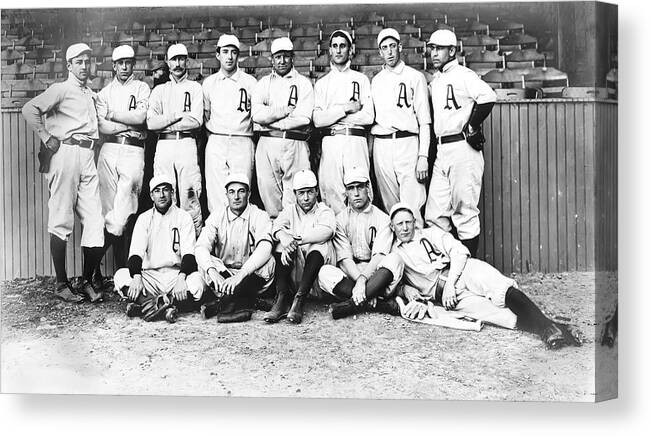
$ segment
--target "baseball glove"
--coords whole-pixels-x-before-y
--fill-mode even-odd
[[[157,295],[145,301],[142,305],[141,311],[142,313],[142,319],[148,322],[164,319],[166,314],[167,309],[173,307],[173,297],[165,295]]]
[[[481,126],[480,126],[470,134],[469,130],[467,125],[464,129],[465,134],[467,143],[474,149],[478,151],[482,150],[485,142],[485,138],[482,131]]]

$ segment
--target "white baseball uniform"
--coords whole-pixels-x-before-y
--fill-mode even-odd
[[[205,173],[208,208],[211,213],[226,208],[227,200],[224,189],[224,185],[227,175],[233,172],[245,173],[250,181],[253,175],[254,156],[253,129],[251,117],[251,98],[256,82],[256,78],[238,69],[229,77],[220,71],[206,78],[202,84],[204,100],[204,110],[210,114],[205,123],[209,135],[205,153]]]
[[[375,123],[370,131],[374,136],[373,155],[376,178],[380,194],[385,210],[389,211],[393,205],[400,201],[407,203],[416,214],[417,226],[424,227],[420,209],[426,201],[425,186],[417,181],[416,168],[419,155],[428,156],[429,144],[419,144],[418,134],[420,126],[431,124],[431,118],[425,76],[414,68],[407,66],[401,59],[393,70],[385,67],[372,78],[371,91],[376,112]]]
[[[434,226],[424,229],[415,229],[414,238],[408,242],[397,241],[392,250],[404,261],[404,283],[418,290],[422,300],[434,300],[437,281],[443,279],[441,274],[450,264],[451,257],[469,257],[469,250],[449,233]],[[505,307],[505,295],[509,287],[517,287],[517,282],[503,275],[491,265],[478,259],[468,258],[462,273],[456,283],[458,303],[454,310],[476,319],[511,329],[515,327],[517,318],[514,313]]]
[[[106,230],[117,237],[123,234],[128,218],[138,210],[138,200],[142,185],[144,166],[144,141],[146,137],[146,125],[129,125],[129,130],[117,133],[115,123],[106,119],[108,112],[139,112],[145,116],[151,89],[144,82],[134,79],[133,75],[122,84],[116,77],[98,93],[97,113],[100,120],[100,132],[109,136],[101,148],[98,160],[99,187]]]
[[[468,122],[475,103],[480,104],[496,102],[496,95],[489,85],[480,79],[475,72],[461,65],[454,59],[446,64],[441,71],[436,71],[430,84],[432,105],[434,114],[434,131],[439,141],[431,179],[425,214],[426,221],[434,224],[449,232],[453,223],[461,240],[474,239],[480,232],[480,225],[478,204],[480,196],[484,165],[482,152],[474,149],[463,139],[442,143],[443,138],[461,133]]]
[[[195,256],[204,284],[209,282],[207,272],[209,268],[214,267],[219,272],[227,271],[234,275],[244,270],[245,275],[255,274],[264,280],[265,284],[259,293],[266,291],[273,281],[274,277],[275,262],[271,254],[262,257],[255,251],[260,243],[267,242],[273,246],[271,234],[272,224],[271,220],[266,212],[261,210],[254,205],[249,204],[240,216],[235,215],[228,207],[211,213],[206,221],[195,247]]]
[[[368,147],[365,128],[374,122],[374,110],[370,87],[370,81],[366,75],[350,69],[350,60],[341,72],[332,64],[329,73],[315,83],[315,103],[313,117],[315,128],[325,128],[321,146],[322,151],[319,169],[319,185],[322,199],[336,214],[345,208],[345,187],[343,181],[345,173],[354,167],[362,168],[368,173],[370,169]],[[346,115],[344,106],[351,101],[359,101],[362,105],[362,110]]]
[[[165,294],[173,289],[180,270],[183,256],[194,253],[194,247],[196,241],[194,223],[189,213],[172,204],[164,216],[155,207],[144,212],[137,218],[134,228],[128,257],[139,256],[142,260],[142,272],[143,284],[147,292],[154,295]],[[114,276],[114,283],[116,292],[130,286],[132,278],[128,268],[123,268],[118,270]],[[186,277],[188,291],[195,295],[201,295],[203,284],[199,271],[195,271]]]
[[[102,247],[104,243],[104,222],[99,192],[99,186],[93,148],[99,138],[96,105],[97,95],[87,86],[70,74],[66,81],[53,84],[24,105],[22,112],[29,125],[33,127],[41,140],[45,143],[52,136],[60,141],[60,148],[51,158],[49,171],[45,175],[48,184],[50,195],[48,203],[48,232],[63,240],[67,240],[73,229],[75,211],[79,217],[82,225],[81,247]]]
[[[282,77],[273,72],[259,80],[255,88],[252,99],[252,117],[261,135],[257,145],[255,160],[259,192],[266,210],[272,218],[277,217],[282,209],[296,203],[292,187],[292,180],[296,171],[310,168],[309,150],[307,142],[314,104],[314,94],[311,81],[293,69]],[[293,111],[287,116],[276,121],[269,121],[283,114],[287,106],[294,106]]]
[[[198,164],[197,144],[193,132],[203,124],[203,92],[201,86],[198,82],[189,80],[186,73],[179,81],[171,75],[169,81],[154,88],[150,97],[147,116],[148,122],[152,117],[161,116],[167,116],[173,113],[183,113],[183,119],[165,128],[160,134],[154,159],[154,176],[165,173],[177,176],[177,191],[180,201],[180,207],[191,215],[198,235],[203,224],[199,199],[202,191],[200,170]]]

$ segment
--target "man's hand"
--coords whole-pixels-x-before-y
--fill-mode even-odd
[[[353,288],[352,293],[352,298],[355,305],[359,305],[363,303],[366,299],[366,293],[365,295],[366,287],[366,279],[364,276],[360,276],[357,280]]]
[[[55,153],[57,152],[60,146],[60,141],[55,137],[54,136],[50,136],[45,144],[48,149]]]
[[[221,290],[221,286],[225,279],[214,267],[210,267],[207,272],[209,280],[209,285],[212,283],[215,295],[219,298],[222,296]]]
[[[344,105],[344,109],[346,114],[356,113],[362,109],[362,104],[358,101],[350,101]]]
[[[421,183],[425,181],[427,177],[428,166],[428,162],[427,157],[423,156],[418,156],[418,158],[416,168],[416,175],[418,182],[422,182]]]
[[[292,255],[298,247],[301,241],[300,236],[296,236],[285,231],[280,231],[277,235],[282,251],[288,251]]]
[[[448,310],[454,309],[458,302],[456,293],[456,289],[454,285],[451,281],[447,281],[444,287],[442,297],[442,303],[444,307]]]
[[[403,293],[409,302],[419,299],[420,299],[420,292],[415,288],[404,284],[403,289]]]
[[[292,105],[289,105],[285,107],[285,117],[289,116],[294,110],[296,107]]]
[[[187,286],[185,276],[180,274],[177,278],[173,289],[172,294],[176,300],[181,301],[185,301],[187,298]]]
[[[290,251],[286,249],[283,249],[281,253],[281,261],[284,266],[288,266],[291,264],[293,255],[295,251],[296,250]]]
[[[141,292],[144,294],[145,290],[142,280],[142,276],[139,274],[135,274],[132,280],[127,293],[129,298],[134,301],[137,299]]]
[[[225,279],[220,286],[220,290],[223,294],[228,295],[233,295],[237,286],[244,280],[245,276],[240,272],[235,275]]]
[[[404,315],[411,319],[423,319],[427,311],[427,305],[421,302],[417,301],[411,301],[406,305]]]
[[[169,125],[173,124],[179,121],[183,118],[183,113],[180,113],[176,112],[169,115],[168,121]]]

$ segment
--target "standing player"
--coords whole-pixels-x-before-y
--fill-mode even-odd
[[[457,39],[454,33],[448,30],[437,30],[431,36],[427,44],[435,70],[434,76],[430,84],[432,104],[434,115],[434,131],[438,143],[426,207],[425,218],[428,223],[435,224],[445,231],[453,231],[474,257],[478,248],[480,228],[479,211],[478,207],[484,166],[482,150],[484,140],[481,130],[481,124],[490,113],[496,99],[496,93],[471,70],[459,64],[456,58]]]
[[[195,247],[197,263],[205,283],[210,284],[214,292],[213,300],[217,297],[220,302],[201,306],[201,311],[204,318],[209,318],[216,314],[219,322],[245,321],[250,319],[257,295],[267,290],[273,281],[275,264],[271,254],[273,246],[271,235],[272,223],[267,213],[249,203],[250,193],[250,181],[245,173],[231,173],[226,177],[225,188],[228,205],[211,213],[207,220]],[[205,300],[211,297],[212,292],[208,291]]]
[[[103,231],[104,225],[97,172],[93,149],[99,137],[96,107],[96,95],[88,85],[91,49],[84,43],[70,45],[66,52],[67,67],[69,74],[66,81],[54,84],[24,105],[22,112],[27,122],[36,132],[46,148],[45,153],[51,155],[48,170],[44,169],[50,193],[48,204],[48,231],[50,235],[50,248],[56,275],[55,295],[65,301],[78,302],[84,298],[74,293],[68,278],[66,268],[66,242],[73,229],[75,211],[80,218],[83,230],[81,240],[84,257],[81,292],[93,302],[101,301],[102,296],[92,286],[92,275],[102,256],[104,241]]]
[[[144,162],[144,147],[146,135],[146,125],[147,104],[150,93],[150,89],[145,83],[134,78],[133,73],[135,54],[131,46],[123,45],[114,49],[112,56],[115,79],[99,92],[97,106],[100,133],[105,135],[98,161],[99,188],[105,222],[104,239],[104,251],[113,243],[117,269],[126,267],[126,255],[123,250],[124,242],[122,237],[128,220],[138,210],[138,200],[142,185]],[[95,277],[102,277],[97,269]]]
[[[350,53],[352,46],[352,38],[348,32],[343,30],[336,30],[331,34],[329,51],[331,63],[331,71],[315,83],[315,105],[313,115],[315,128],[324,128],[325,134],[322,141],[322,152],[319,169],[319,183],[322,200],[337,213],[345,208],[344,200],[346,191],[343,180],[350,168],[357,167],[369,170],[369,154],[365,128],[373,123],[374,111],[369,79],[363,74],[350,69]]]
[[[274,240],[279,241],[274,254],[276,265],[275,275],[276,283],[276,297],[272,308],[264,318],[266,322],[274,323],[286,316],[290,322],[298,324],[302,322],[304,301],[311,288],[318,295],[318,284],[314,282],[323,264],[333,264],[335,260],[334,248],[331,241],[336,229],[335,215],[331,209],[317,200],[318,190],[316,175],[310,170],[302,170],[295,173],[293,181],[296,203],[284,208],[273,224],[272,233]],[[290,291],[297,289],[288,313],[291,298]]]
[[[200,84],[187,78],[187,48],[182,44],[173,44],[168,48],[167,57],[171,80],[154,88],[150,97],[147,115],[147,125],[149,129],[159,133],[159,138],[154,159],[154,176],[164,173],[176,176],[180,207],[192,216],[197,236],[202,228],[202,217],[199,199],[202,188],[201,174],[199,169],[196,139],[196,131],[201,127],[203,120],[203,92]]]
[[[425,204],[426,196],[424,183],[427,176],[431,118],[426,80],[423,74],[405,64],[400,58],[402,49],[399,32],[392,28],[386,28],[380,32],[377,39],[380,54],[385,62],[384,68],[372,79],[371,90],[376,111],[375,124],[370,131],[374,135],[373,152],[374,166],[379,191],[385,210],[389,211],[396,202],[403,201],[411,205],[416,214],[416,219],[419,227],[424,227],[419,209]]]
[[[404,262],[404,295],[409,302],[408,311],[423,314],[427,311],[427,302],[432,301],[450,310],[459,311],[470,317],[510,329],[517,328],[539,335],[548,348],[556,349],[569,344],[580,346],[582,342],[582,335],[576,327],[555,323],[544,315],[535,303],[519,290],[515,281],[503,275],[488,263],[470,257],[467,248],[450,234],[435,226],[424,229],[416,229],[414,214],[406,203],[398,203],[390,210],[391,226],[397,240],[393,250]]]
[[[295,172],[310,167],[308,141],[314,103],[314,92],[310,80],[297,72],[293,65],[293,44],[289,38],[283,37],[273,40],[271,48],[272,73],[260,79],[255,88],[252,100],[252,117],[254,122],[260,125],[260,138],[258,142],[255,159],[259,193],[266,210],[272,218],[276,218],[282,209],[294,203],[295,199],[292,187],[292,180]]]
[[[254,145],[252,138],[253,132],[251,117],[251,96],[256,83],[256,79],[238,68],[239,42],[237,36],[225,34],[219,38],[217,46],[217,57],[220,62],[220,71],[206,78],[202,85],[204,98],[204,121],[209,135],[205,153],[205,171],[208,208],[211,213],[223,210],[227,202],[224,184],[229,173],[238,172],[246,174],[250,181],[253,175]]]

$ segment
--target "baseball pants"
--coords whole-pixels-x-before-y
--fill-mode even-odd
[[[75,211],[79,217],[82,225],[81,247],[104,247],[104,219],[102,215],[97,169],[95,165],[93,150],[74,145],[61,143],[59,149],[51,158],[49,172],[45,174],[50,194],[48,205],[48,232],[65,241],[73,230]]]
[[[99,189],[106,230],[113,235],[119,236],[123,234],[128,218],[137,212],[138,206],[138,200],[142,186],[144,167],[144,148],[126,144],[104,143],[99,154],[97,168],[99,179]]]
[[[374,167],[380,196],[386,212],[388,213],[393,205],[401,201],[409,205],[415,215],[417,227],[423,228],[423,221],[420,210],[426,199],[425,186],[417,181],[416,174],[416,166],[418,158],[418,135],[402,138],[374,138],[373,151]]]
[[[310,169],[308,142],[304,141],[262,136],[259,140],[255,156],[257,178],[259,192],[266,211],[272,218],[276,218],[283,207],[295,204],[295,198],[292,187],[292,180],[295,172],[304,169]]]
[[[275,261],[272,256],[267,263],[266,263],[252,274],[262,279],[263,286],[258,290],[258,295],[263,294],[271,285],[274,279]],[[211,255],[212,266],[220,273],[226,271],[232,275],[236,275],[239,271],[238,269],[226,267],[221,259]],[[193,293],[194,298],[197,300],[201,299],[205,290],[207,289],[209,278],[206,270],[199,268],[200,277],[202,285],[199,293]]]
[[[319,185],[322,201],[328,205],[336,214],[346,207],[344,202],[345,194],[344,175],[354,167],[363,168],[369,174],[369,154],[367,142],[365,137],[343,135],[323,136],[322,145],[322,151],[319,168]],[[369,192],[372,200],[372,188]]]
[[[327,265],[334,265],[336,261],[336,257],[332,243],[330,241],[318,244],[308,244],[300,246],[299,247],[294,254],[293,261],[293,266],[291,276],[291,280],[294,286],[294,289],[297,289],[302,277],[305,266],[306,260],[310,252],[315,251],[319,252],[322,256],[324,260],[324,264],[321,268]],[[313,297],[320,298],[322,297],[322,292],[320,289],[318,276],[311,289],[310,293]],[[276,252],[280,252],[280,246],[276,246]]]
[[[166,294],[173,290],[180,270],[173,268],[162,268],[160,269],[144,269],[141,273],[144,288],[147,293],[151,295],[159,295]],[[114,274],[114,286],[117,293],[126,296],[126,292],[131,284],[132,277],[128,268],[121,268]],[[194,296],[197,295],[202,296],[203,282],[199,273],[195,271],[186,277],[187,290]]]
[[[199,169],[196,142],[192,137],[178,140],[159,140],[154,158],[154,176],[164,173],[177,177],[177,191],[180,201],[180,207],[190,213],[198,236],[203,225],[200,203],[199,199],[202,191],[201,174]]]
[[[233,136],[210,134],[208,140],[205,153],[205,171],[208,208],[211,213],[226,206],[227,202],[224,184],[229,173],[238,172],[246,174],[251,182],[253,172],[254,158],[254,143],[250,137],[240,136]]]
[[[464,240],[472,239],[480,234],[480,223],[478,206],[479,202],[484,166],[483,152],[473,149],[465,140],[439,145],[436,159],[434,163],[425,213],[425,220],[449,232],[452,228],[452,223],[456,229],[459,239]]]

